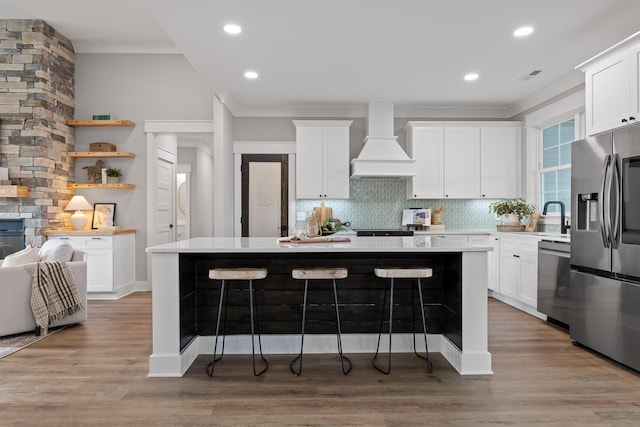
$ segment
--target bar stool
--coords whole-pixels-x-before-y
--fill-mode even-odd
[[[252,347],[252,355],[253,371],[255,376],[261,375],[268,369],[269,365],[262,352],[261,339],[259,328],[259,317],[258,320],[258,337],[260,356],[266,366],[259,372],[256,371],[255,354],[254,325],[254,297],[253,280],[264,279],[267,275],[267,269],[261,268],[217,268],[209,270],[209,278],[215,280],[221,280],[221,287],[218,308],[216,327],[214,350],[212,360],[207,367],[207,373],[212,377],[215,364],[224,354],[224,344],[226,336],[223,331],[223,336],[222,351],[220,356],[216,358],[216,355],[223,300],[225,296],[225,282],[231,280],[236,281],[240,280],[249,282],[249,298],[251,327]],[[225,328],[226,326],[226,317],[228,294],[225,303]]]
[[[342,367],[343,374],[346,375],[351,371],[352,367],[350,359],[343,355],[341,339],[341,328],[336,283],[336,279],[342,279],[348,277],[348,271],[344,268],[301,268],[292,270],[292,278],[300,280],[305,279],[304,289],[300,352],[298,356],[291,361],[290,366],[291,372],[298,376],[301,374],[306,315],[308,288],[308,284],[309,280],[332,280],[336,315],[337,333],[337,345]],[[299,359],[299,366],[297,371],[293,366]],[[345,368],[345,360],[348,364],[348,368]]]
[[[390,279],[389,325],[389,345],[388,366],[385,371],[376,364],[376,360],[378,356],[383,322],[384,318],[384,307],[387,301],[387,289],[385,289],[383,308],[381,315],[378,340],[377,345],[376,352],[372,360],[372,364],[376,369],[385,374],[389,374],[391,369],[392,337],[393,308],[394,288],[394,279],[399,278],[410,278],[417,279],[417,284],[422,321],[426,355],[422,356],[416,351],[415,330],[415,324],[413,328],[414,353],[419,357],[427,361],[427,372],[431,373],[433,369],[432,363],[429,357],[427,345],[426,324],[424,305],[421,283],[421,278],[427,278],[432,277],[432,268],[375,268],[374,273],[377,277]]]

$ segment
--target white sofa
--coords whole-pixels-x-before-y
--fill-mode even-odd
[[[30,302],[32,283],[32,277],[22,266],[0,267],[0,336],[8,335],[31,331],[35,332],[36,324],[31,309]],[[72,259],[68,264],[75,279],[79,293],[84,309],[54,323],[52,327],[83,322],[87,319],[87,279],[85,255],[82,251],[74,251]]]

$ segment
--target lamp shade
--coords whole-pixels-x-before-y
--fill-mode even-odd
[[[66,212],[67,211],[92,210],[93,208],[87,200],[82,196],[76,195],[72,197],[72,198],[65,208]]]

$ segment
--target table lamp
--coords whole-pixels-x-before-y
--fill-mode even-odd
[[[70,217],[71,225],[74,230],[83,230],[87,222],[87,216],[81,211],[85,210],[89,210],[94,209],[89,203],[83,196],[74,195],[68,204],[65,208],[65,211],[77,211]]]

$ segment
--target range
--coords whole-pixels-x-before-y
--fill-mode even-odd
[[[414,230],[400,230],[396,229],[394,230],[356,230],[356,235],[359,236],[368,236],[366,237],[375,236],[414,236]]]

